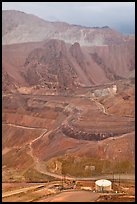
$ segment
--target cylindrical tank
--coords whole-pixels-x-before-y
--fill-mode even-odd
[[[107,191],[111,191],[112,183],[111,181],[102,179],[101,180],[97,180],[95,183],[95,187],[96,191],[101,191],[99,192]]]

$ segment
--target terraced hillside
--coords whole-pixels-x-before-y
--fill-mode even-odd
[[[100,102],[104,100],[104,96],[101,96],[95,99],[87,96],[83,97],[78,95],[74,96],[48,96],[24,94],[25,95],[14,93],[16,94],[8,94],[3,97],[3,129],[2,127],[3,135],[3,179],[6,180],[10,179],[13,180],[23,180],[27,179],[28,171],[32,171],[36,170],[39,174],[39,178],[47,175],[47,162],[54,157],[57,158],[61,156],[65,158],[68,153],[69,157],[73,156],[76,158],[80,156],[81,158],[86,157],[95,158],[94,166],[98,165],[98,159],[104,160],[101,164],[100,170],[96,169],[98,173],[107,170],[103,170],[104,162],[107,161],[115,163],[113,167],[117,169],[117,162],[124,163],[129,157],[131,164],[128,170],[126,166],[122,167],[122,171],[132,172],[134,169],[134,115],[128,116],[119,116],[119,110],[114,114],[108,111],[106,106]],[[119,100],[119,92],[114,95],[106,96],[115,100]],[[131,105],[127,100],[127,105],[124,107],[123,112],[126,106],[127,110]],[[12,161],[10,156],[12,153]],[[128,100],[133,100],[132,97]],[[32,179],[34,179],[33,174],[32,175]],[[56,162],[59,159],[55,159]]]
[[[64,175],[72,180],[81,177],[89,180],[88,176],[98,176],[106,174],[112,176],[113,172],[118,173],[123,173],[127,180],[128,178],[127,174],[134,176],[135,166],[135,80],[135,41],[134,36],[124,35],[108,27],[96,28],[89,28],[58,22],[47,22],[35,16],[26,14],[18,11],[3,11],[2,34],[3,39],[2,54],[2,164],[3,182],[36,182],[57,179],[62,179]]]

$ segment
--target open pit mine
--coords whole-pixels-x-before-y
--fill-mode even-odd
[[[95,181],[98,179],[109,179],[112,183],[112,191],[128,194],[127,188],[131,190],[130,193],[134,195],[135,151],[135,58],[135,39],[133,35],[124,35],[112,29],[107,26],[99,28],[88,28],[69,24],[61,22],[49,22],[32,15],[17,11],[2,11],[2,171],[3,193],[3,201],[36,201],[47,201],[51,199],[47,196],[60,192],[55,184],[67,189],[75,189],[80,190],[80,186],[90,186],[93,196],[97,199],[99,194],[94,194],[95,188]],[[122,184],[119,188],[119,180]],[[58,195],[55,200],[59,200]],[[13,193],[7,190],[11,189]],[[24,192],[30,192],[25,195]],[[65,196],[65,192],[61,195]],[[44,191],[44,197],[42,197]]]

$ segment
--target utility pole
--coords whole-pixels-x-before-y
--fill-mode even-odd
[[[114,188],[114,172],[113,170],[112,177],[113,175],[112,182],[112,188]]]
[[[119,174],[119,187],[120,185],[120,172]]]
[[[62,179],[62,188],[63,186],[63,177]]]

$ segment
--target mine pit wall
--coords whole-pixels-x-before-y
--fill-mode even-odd
[[[110,132],[98,133],[94,133],[84,132],[76,130],[73,130],[67,127],[64,127],[63,125],[62,130],[63,134],[69,137],[76,139],[82,140],[97,141],[103,140],[107,138],[112,137],[120,136],[129,132],[122,130],[119,132]]]

